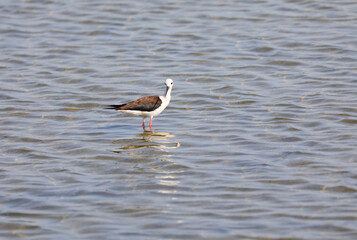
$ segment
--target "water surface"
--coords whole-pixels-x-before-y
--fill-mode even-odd
[[[1,193],[0,237],[9,239],[228,239],[357,239],[357,91],[356,68],[357,4],[353,1],[150,1],[54,1],[3,1],[0,7],[0,76],[1,90],[0,127],[1,145],[0,178]],[[145,95],[164,94],[166,77],[174,80],[172,100],[168,108],[153,121],[154,132],[142,132],[141,119],[104,109],[105,105],[122,103]]]

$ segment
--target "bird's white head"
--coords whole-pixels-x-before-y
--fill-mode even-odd
[[[173,84],[173,80],[171,79],[166,79],[165,85],[169,88],[172,88]]]

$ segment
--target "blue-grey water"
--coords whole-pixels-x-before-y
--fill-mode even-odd
[[[309,0],[182,1],[46,0],[2,0],[0,6],[0,188],[0,239],[349,239],[357,239],[357,1]],[[143,132],[140,118],[105,109],[105,105],[122,103],[147,95],[164,94],[166,77],[174,80],[171,104],[164,112],[153,120],[153,132]]]

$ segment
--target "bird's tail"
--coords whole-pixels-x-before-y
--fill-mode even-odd
[[[120,105],[109,105],[104,109],[111,109],[120,110],[121,108],[122,107],[126,104],[122,104]]]

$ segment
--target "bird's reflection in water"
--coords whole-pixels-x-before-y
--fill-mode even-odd
[[[173,153],[172,149],[180,147],[180,143],[174,141],[176,136],[166,132],[155,132],[145,131],[133,138],[129,139],[119,139],[114,141],[115,148],[114,153],[120,154],[120,161],[117,163],[121,173],[126,172],[126,176],[132,184],[133,189],[144,192],[147,191],[153,191],[162,194],[172,194],[176,193],[175,186],[179,184],[180,182],[177,174],[181,175],[186,170],[185,166],[178,164],[172,161]]]
[[[166,150],[180,147],[180,143],[171,141],[171,139],[175,137],[176,136],[166,132],[158,132],[144,131],[143,133],[139,134],[138,134],[136,138],[128,139],[120,139],[113,141],[114,144],[118,146],[120,150],[117,150],[113,152],[119,153],[126,150],[130,150],[146,148],[153,148],[165,151]]]

